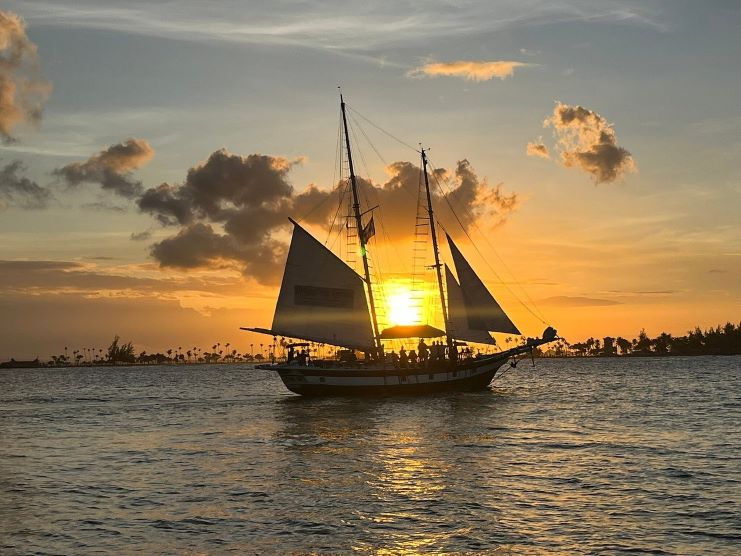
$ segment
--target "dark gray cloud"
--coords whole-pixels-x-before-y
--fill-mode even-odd
[[[607,183],[615,181],[629,172],[637,171],[637,167],[630,152],[617,144],[617,139],[613,126],[604,117],[593,111],[578,105],[574,106],[557,103],[551,116],[545,120],[544,127],[552,127],[557,140],[556,150],[560,153],[561,162],[566,166],[579,169],[591,175],[596,183]],[[545,157],[548,153],[546,146],[539,142],[528,144],[528,154]]]
[[[153,157],[154,151],[146,140],[131,138],[111,146],[93,155],[85,161],[71,163],[54,170],[54,175],[60,177],[68,187],[75,187],[85,183],[92,183],[100,185],[102,189],[130,199],[139,197],[143,190],[141,182],[134,180],[131,173],[145,164]]]
[[[153,245],[150,253],[161,266],[184,269],[208,267],[238,266],[244,274],[265,283],[275,283],[280,277],[287,244],[280,232],[289,229],[288,215],[314,225],[328,227],[335,214],[345,215],[349,209],[349,195],[346,184],[339,184],[329,191],[311,184],[298,194],[288,180],[289,169],[300,161],[259,154],[244,156],[229,153],[222,149],[211,154],[206,161],[190,169],[182,185],[163,184],[145,191],[137,201],[140,210],[153,216],[164,227],[180,227],[176,234]],[[383,224],[385,233],[392,239],[406,238],[414,233],[420,168],[409,162],[396,162],[388,167],[389,179],[382,185],[359,179],[361,194],[368,205],[381,204],[378,222]],[[433,180],[450,183],[449,201],[465,226],[483,214],[490,216],[490,221],[501,222],[516,207],[517,195],[503,193],[501,185],[492,187],[474,173],[467,160],[461,160],[451,176],[444,168],[433,171]],[[448,205],[435,193],[441,219],[455,227]],[[344,206],[338,206],[342,192]]]
[[[54,198],[49,189],[40,185],[24,176],[18,174],[26,169],[20,161],[13,161],[0,169],[0,205],[5,204],[5,205],[14,206],[26,209],[45,209]]]
[[[145,241],[151,239],[152,234],[152,230],[145,230],[140,232],[134,232],[130,235],[130,239],[134,241]]]
[[[124,213],[128,211],[128,207],[115,204],[109,202],[105,200],[95,201],[96,202],[85,203],[81,205],[80,204],[81,208],[98,211],[108,211],[113,212]]]
[[[180,195],[178,189],[166,183],[164,183],[157,187],[147,189],[137,201],[138,206],[142,212],[152,214],[163,226],[183,224],[184,225],[189,224],[194,219],[190,200]]]
[[[216,233],[211,225],[199,222],[183,228],[175,235],[154,244],[151,249],[151,253],[161,266],[184,269],[209,267],[214,268],[233,266],[235,262],[239,265],[244,274],[253,277],[260,283],[271,284],[279,277],[282,270],[281,262],[286,252],[286,244],[268,238],[257,243],[243,244],[234,235]]]
[[[39,62],[36,44],[30,41],[26,33],[25,23],[22,18],[12,12],[0,11],[0,135],[6,142],[15,140],[13,134],[17,126],[22,123],[36,124],[40,121],[45,103],[51,91],[51,84],[42,78],[39,71]]]
[[[184,183],[180,185],[162,184],[144,191],[137,201],[140,210],[153,216],[162,226],[180,226],[176,234],[153,245],[150,253],[161,266],[184,269],[230,265],[239,267],[243,273],[265,283],[274,283],[280,276],[286,244],[273,238],[273,234],[289,226],[288,216],[307,214],[306,222],[321,224],[326,222],[333,206],[326,202],[334,193],[311,186],[297,194],[288,180],[289,170],[301,160],[291,160],[281,157],[257,154],[241,156],[222,149],[212,153],[206,161],[188,170]]]

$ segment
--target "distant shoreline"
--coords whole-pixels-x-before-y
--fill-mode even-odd
[[[251,365],[265,363],[265,361],[205,362],[197,362],[177,363],[173,362],[157,363],[118,363],[114,364],[108,363],[89,363],[77,365],[57,365],[40,361],[19,361],[12,360],[0,362],[0,370],[7,369],[67,369],[100,368],[104,367],[117,368],[142,367],[169,367],[178,368],[210,365],[226,366]],[[634,359],[638,358],[645,359],[685,358],[704,357],[729,357],[740,356],[740,354],[654,354],[603,355],[535,355],[535,359],[543,360],[558,359],[574,359],[578,360],[589,359]],[[524,360],[530,356],[524,356]]]

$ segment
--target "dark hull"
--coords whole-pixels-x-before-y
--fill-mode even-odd
[[[284,365],[261,365],[257,368],[278,372],[286,387],[292,392],[305,396],[411,396],[444,392],[471,391],[486,389],[498,371],[508,358],[507,354],[498,354],[494,356],[479,358],[460,363],[455,366],[446,365],[441,368],[421,369],[401,369],[373,367],[350,368],[334,367],[327,368]]]

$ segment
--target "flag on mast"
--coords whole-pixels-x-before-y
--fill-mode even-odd
[[[374,221],[372,216],[369,221],[363,228],[361,232],[361,238],[363,243],[367,243],[375,234],[375,226]]]

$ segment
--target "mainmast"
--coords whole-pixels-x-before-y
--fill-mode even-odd
[[[425,148],[421,148],[421,153],[427,203],[427,210],[429,218],[432,241],[435,263],[434,267],[436,271],[444,323],[448,346],[452,346],[453,341],[449,324],[448,313],[443,284],[440,259],[435,224],[435,220],[434,216],[427,170],[427,160]]]
[[[353,199],[353,209],[363,264],[370,311],[372,320],[374,339],[379,352],[382,348],[378,326],[377,317],[370,273],[365,238],[363,233],[362,218],[359,200],[357,182],[352,159],[348,127],[346,117],[345,103],[341,93],[341,108],[344,132],[348,161]]]

